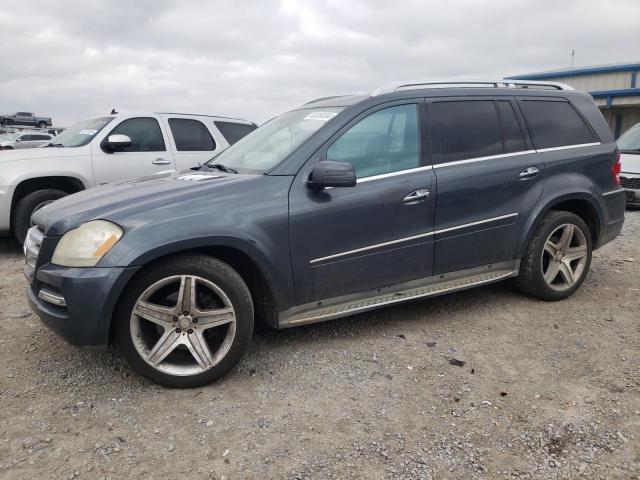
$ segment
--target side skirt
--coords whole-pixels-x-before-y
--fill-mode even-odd
[[[449,293],[495,282],[518,275],[520,262],[518,259],[473,268],[419,279],[357,293],[310,303],[293,307],[279,314],[278,328],[284,328],[313,323],[356,314],[403,302]]]

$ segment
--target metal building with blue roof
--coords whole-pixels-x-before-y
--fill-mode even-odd
[[[572,68],[513,76],[505,78],[516,80],[552,80],[568,84],[577,90],[589,92],[602,112],[616,138],[637,123],[640,123],[640,62],[604,65],[596,66]]]

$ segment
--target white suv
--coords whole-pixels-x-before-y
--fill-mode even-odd
[[[116,114],[83,121],[71,127],[52,139],[47,148],[10,151],[3,151],[0,158],[0,232],[6,233],[13,232],[19,242],[23,242],[29,226],[32,213],[39,208],[63,196],[98,185],[125,179],[151,175],[161,172],[188,169],[208,160],[256,128],[255,124],[245,120],[211,116],[170,113],[150,113],[146,114]]]

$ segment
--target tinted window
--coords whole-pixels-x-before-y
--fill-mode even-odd
[[[506,153],[524,151],[526,147],[522,131],[517,119],[511,102],[507,101],[497,101],[495,106],[497,106],[503,133],[504,151]]]
[[[160,127],[156,119],[152,118],[133,118],[124,121],[113,129],[109,135],[118,134],[127,135],[133,143],[128,147],[120,149],[119,151],[134,152],[165,151],[165,145]]]
[[[20,116],[32,116],[32,114],[27,112],[19,112],[15,115]]]
[[[178,151],[210,151],[215,150],[216,144],[208,130],[202,122],[191,119],[185,119],[171,118],[169,122],[176,146]]]
[[[341,136],[327,151],[327,159],[351,163],[355,170],[357,178],[361,178],[418,167],[419,163],[419,142],[417,112],[416,105],[412,104],[387,108],[373,113],[357,123]]]
[[[236,123],[232,122],[216,121],[215,124],[227,141],[232,145],[245,136],[257,128],[255,125]]]
[[[571,105],[564,101],[536,101],[528,100],[521,103],[523,111],[535,148],[540,149],[561,146],[582,144],[596,141],[595,137],[582,119]]]
[[[431,109],[433,117],[433,128],[434,136],[433,143],[434,155],[438,163],[495,155],[503,153],[503,137],[494,101],[464,101],[436,102],[432,104]]]
[[[48,140],[52,138],[48,135],[33,135],[33,139],[36,140]]]

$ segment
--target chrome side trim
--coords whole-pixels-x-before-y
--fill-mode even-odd
[[[343,252],[338,253],[308,261],[312,265],[321,262],[345,256],[386,246],[408,241],[416,239],[423,238],[442,233],[465,228],[490,222],[518,216],[518,212],[509,214],[460,225],[439,230],[433,231],[389,241]]]
[[[308,263],[312,265],[320,262],[345,256],[352,254],[370,250],[386,246],[408,241],[421,238],[425,238],[434,235],[434,231],[412,236],[381,243],[368,246],[331,255],[311,260]]]
[[[477,162],[489,160],[505,158],[523,155],[535,153],[537,152],[534,150],[527,150],[523,151],[487,156],[449,162],[433,165],[434,169],[457,165]]]
[[[434,167],[430,165],[426,166],[403,170],[393,172],[357,179],[357,183],[362,183],[370,181],[402,175],[422,171],[430,170]]]
[[[38,293],[38,297],[43,300],[54,305],[64,307],[66,306],[66,302],[65,298],[61,295],[53,292],[43,287]]]
[[[625,191],[624,188],[621,188],[617,189],[603,193],[602,192],[602,196],[607,196],[615,194],[624,192]]]
[[[451,231],[465,228],[481,224],[504,219],[512,217],[516,217],[520,214],[516,213],[513,213],[500,216],[469,223],[443,229],[437,230],[433,233],[438,234],[443,233]]]
[[[536,152],[539,153],[543,153],[548,152],[565,150],[570,149],[586,147],[595,146],[601,145],[601,142],[594,142],[590,143],[570,145],[567,145],[555,147],[551,147],[542,149],[537,149]]]

